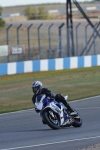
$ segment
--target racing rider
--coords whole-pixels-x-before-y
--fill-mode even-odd
[[[34,81],[32,84],[32,90],[34,94],[32,97],[32,101],[34,105],[35,104],[36,96],[41,94],[45,94],[47,96],[45,97],[56,98],[54,99],[58,102],[61,102],[66,106],[70,113],[70,114],[74,115],[74,113],[76,113],[71,107],[69,104],[61,94],[56,94],[51,91],[47,88],[43,88],[42,83],[39,81]]]

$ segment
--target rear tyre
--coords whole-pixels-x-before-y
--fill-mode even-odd
[[[73,118],[74,122],[73,121],[72,126],[77,127],[81,127],[82,125],[82,119],[79,114]]]

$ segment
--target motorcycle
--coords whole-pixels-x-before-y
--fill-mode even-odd
[[[78,112],[75,110],[74,112],[70,113],[63,103],[59,102],[58,103],[55,99],[47,98],[45,94],[41,94],[36,97],[35,108],[36,112],[39,112],[42,119],[43,124],[47,124],[49,127],[55,130],[56,130],[62,127],[68,127],[72,126],[74,127],[78,127],[82,126],[82,119]],[[65,96],[66,101],[68,98],[68,96]]]

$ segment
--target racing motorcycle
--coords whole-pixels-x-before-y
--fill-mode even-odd
[[[69,127],[71,126],[76,127],[80,127],[82,124],[82,119],[78,112],[75,110],[74,112],[70,113],[63,103],[59,102],[58,103],[55,99],[47,98],[45,94],[41,94],[36,97],[35,108],[36,112],[39,112],[42,119],[43,124],[46,124],[53,129],[56,130],[62,127]],[[68,98],[68,96],[65,96],[66,101]]]

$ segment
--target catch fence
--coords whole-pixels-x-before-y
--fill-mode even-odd
[[[17,22],[11,22],[7,24],[6,28],[1,28],[0,31],[0,47],[3,46],[8,46],[8,54],[3,56],[4,55],[0,56],[0,63],[12,62],[30,60],[45,59],[62,58],[67,57],[71,57],[72,55],[71,48],[72,50],[71,44],[70,47],[70,52],[68,55],[67,43],[68,45],[67,34],[66,25],[66,21],[61,21],[57,20],[59,21],[29,21],[21,22],[15,23]],[[74,44],[74,56],[95,55],[100,54],[100,39],[98,35],[95,31],[86,21],[82,20],[78,21],[73,21]],[[100,34],[100,22],[93,21],[93,23],[99,34]],[[1,52],[1,47],[0,50]]]

